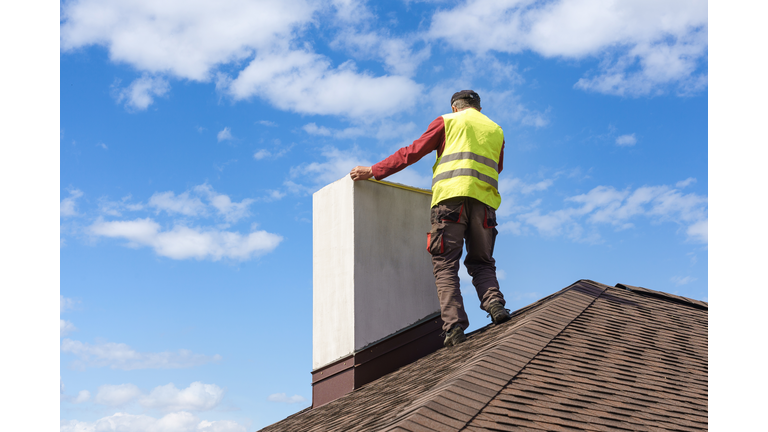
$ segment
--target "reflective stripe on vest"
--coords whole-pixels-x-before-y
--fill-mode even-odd
[[[446,199],[459,196],[466,196],[474,198],[494,208],[498,208],[501,202],[501,198],[498,192],[498,162],[503,142],[503,132],[499,126],[477,110],[469,109],[455,113],[443,115],[446,141],[443,154],[438,157],[433,167],[433,178],[432,185],[433,195],[432,206]]]
[[[492,168],[498,173],[498,163],[492,159],[487,157],[482,156],[471,152],[460,152],[452,154],[444,155],[440,158],[440,164],[441,164],[455,160],[464,159],[470,159],[479,162]]]
[[[468,168],[463,168],[444,172],[437,175],[433,177],[432,186],[434,186],[439,181],[459,176],[470,176],[475,177],[491,185],[496,189],[498,189],[498,181],[492,177],[481,173],[476,170]]]

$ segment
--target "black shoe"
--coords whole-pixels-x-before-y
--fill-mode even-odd
[[[487,310],[488,314],[491,318],[493,323],[497,325],[507,321],[511,318],[510,311],[503,306],[498,300],[497,300],[490,303]]]
[[[454,346],[466,340],[466,336],[462,328],[458,325],[454,325],[451,329],[447,331],[444,342],[444,346],[447,347]]]

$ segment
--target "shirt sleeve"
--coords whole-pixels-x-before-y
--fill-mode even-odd
[[[426,132],[419,138],[410,145],[400,149],[390,156],[378,163],[372,166],[372,171],[373,175],[376,180],[381,180],[400,171],[408,166],[417,162],[426,155],[436,150],[440,153],[444,147],[445,143],[445,127],[442,115],[430,123]]]

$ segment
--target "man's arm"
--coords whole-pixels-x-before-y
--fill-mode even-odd
[[[402,148],[387,158],[371,167],[357,166],[350,173],[351,178],[356,181],[363,180],[373,177],[378,180],[381,180],[404,169],[404,168],[417,162],[426,155],[435,150],[441,153],[444,147],[445,141],[445,131],[444,122],[442,117],[437,117],[429,126],[427,130],[420,138],[416,140],[410,145]]]

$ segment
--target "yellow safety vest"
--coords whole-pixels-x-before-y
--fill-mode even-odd
[[[498,210],[501,200],[498,190],[498,164],[504,139],[502,129],[487,117],[476,110],[471,108],[459,112],[443,115],[445,127],[445,147],[442,155],[438,156],[433,168],[432,195],[432,206],[446,199],[459,196],[466,196],[474,198]]]

